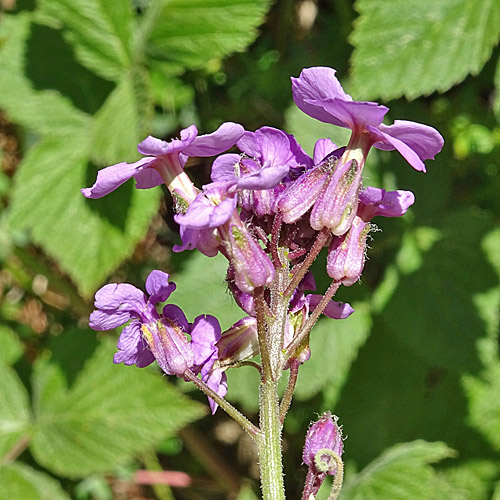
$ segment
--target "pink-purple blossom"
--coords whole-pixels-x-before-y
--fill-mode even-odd
[[[433,158],[442,148],[444,140],[437,130],[429,126],[409,121],[396,120],[392,125],[384,125],[382,121],[389,108],[373,102],[362,102],[354,101],[350,95],[346,94],[335,75],[335,69],[324,67],[313,67],[302,70],[299,78],[291,78],[293,97],[296,104],[301,110],[310,116],[324,122],[351,129],[353,133],[350,143],[354,146],[362,144],[365,156],[371,146],[384,150],[397,150],[415,170],[425,171],[424,161]]]
[[[197,195],[191,183],[180,175],[187,160],[190,156],[205,157],[213,156],[227,150],[234,145],[244,132],[243,126],[235,123],[228,122],[222,124],[214,133],[198,136],[197,126],[193,125],[180,131],[180,139],[173,139],[168,142],[149,136],[138,145],[138,150],[144,157],[131,164],[123,162],[99,170],[96,181],[92,187],[81,189],[82,194],[86,197],[95,199],[103,197],[116,189],[131,178],[135,178],[136,188],[143,189],[151,188],[160,185],[165,182],[171,191],[177,191],[178,195],[191,201]]]

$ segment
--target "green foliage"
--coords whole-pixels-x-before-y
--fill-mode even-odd
[[[482,433],[494,449],[500,450],[500,362],[490,367],[479,377],[466,376],[464,380],[464,386],[468,395],[470,416],[470,423]]]
[[[397,445],[389,449],[362,471],[346,482],[341,492],[340,500],[357,500],[381,498],[388,500],[405,500],[409,498],[427,500],[431,495],[435,478],[435,471],[428,465],[448,457],[454,456],[454,452],[443,443],[429,443],[422,441],[414,441],[414,442]]]
[[[114,193],[103,200],[86,200],[78,190],[89,183],[87,174],[89,147],[89,141],[83,134],[70,137],[55,137],[43,139],[33,147],[23,161],[15,180],[10,211],[12,227],[31,229],[34,241],[45,249],[75,281],[84,295],[90,295],[98,284],[131,253],[136,243],[144,234],[148,222],[157,210],[158,194],[136,190],[129,184],[118,193]]]
[[[0,344],[2,348],[0,351],[0,363],[12,364],[16,361],[22,356],[24,349],[23,345],[14,331],[8,327],[4,325],[0,325]]]
[[[64,491],[59,483],[47,474],[36,470],[19,462],[4,466],[0,466],[0,483],[2,487],[1,497],[6,499],[25,500],[69,500],[70,498]]]
[[[30,429],[30,414],[28,394],[25,388],[14,370],[0,362],[0,456],[4,455],[8,452],[19,442],[28,436]]]
[[[57,474],[75,478],[98,472],[109,470],[129,460],[138,453],[144,452],[155,444],[203,415],[204,408],[182,396],[160,376],[141,369],[114,365],[111,360],[115,348],[111,342],[104,342],[80,372],[74,385],[67,391],[63,386],[60,372],[42,360],[36,366],[33,383],[36,388],[36,419],[31,447],[31,451],[38,462]]]
[[[403,95],[411,99],[421,95],[427,95],[437,90],[442,92],[464,79],[469,73],[477,74],[489,58],[500,36],[500,4],[495,0],[441,0],[437,2],[433,0],[357,0],[356,7],[360,15],[350,39],[355,48],[352,60],[355,95],[362,98],[375,98],[392,99]]]
[[[199,314],[210,314],[220,318],[223,331],[231,326],[245,315],[236,304],[226,287],[224,279],[227,268],[227,260],[220,254],[213,258],[209,258],[198,252],[193,252],[182,264],[178,272],[171,275],[177,286],[171,301],[183,309],[189,321],[193,321]],[[211,272],[206,272],[208,268]]]
[[[206,65],[209,61],[221,58],[235,51],[242,51],[256,36],[256,28],[263,22],[265,14],[270,5],[270,0],[172,0],[167,2],[163,0],[157,0],[152,7],[158,10],[149,36],[148,55],[169,62],[175,67],[188,68],[195,68]]]
[[[311,357],[314,357],[314,363],[306,363],[301,367],[296,392],[297,400],[307,400],[322,391],[328,401],[328,408],[334,408],[341,389],[347,378],[352,361],[356,358],[358,350],[366,340],[370,332],[371,324],[371,318],[369,308],[365,303],[354,303],[355,312],[348,319],[342,320],[321,319],[315,327],[310,338]]]

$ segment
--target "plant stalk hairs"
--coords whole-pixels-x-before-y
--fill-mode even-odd
[[[298,78],[292,78],[293,99],[298,107],[312,118],[353,131],[347,145],[339,147],[327,138],[317,140],[312,158],[306,154],[292,135],[267,126],[250,133],[237,123],[224,123],[212,134],[199,135],[194,125],[182,130],[179,138],[168,142],[149,136],[137,148],[144,157],[133,164],[121,163],[99,170],[94,186],[81,190],[86,198],[101,198],[134,176],[137,189],[149,188],[165,183],[173,197],[182,243],[173,250],[196,249],[211,258],[221,252],[228,261],[226,283],[244,317],[223,333],[216,317],[201,314],[191,324],[178,306],[168,303],[161,308],[177,288],[164,271],[152,270],[145,283],[146,293],[127,283],[108,284],[95,293],[95,311],[90,315],[90,326],[96,330],[109,330],[125,324],[113,362],[144,367],[156,361],[165,373],[192,382],[206,394],[213,414],[219,406],[244,428],[258,447],[263,500],[284,500],[281,435],[284,420],[291,403],[300,366],[310,359],[309,336],[320,315],[340,321],[354,312],[350,305],[333,300],[340,286],[350,286],[359,280],[365,263],[367,236],[374,230],[373,217],[401,217],[414,202],[414,195],[406,190],[388,191],[363,185],[363,168],[370,149],[397,150],[415,170],[425,172],[424,160],[433,159],[443,146],[443,137],[432,127],[399,119],[389,126],[381,123],[388,108],[373,102],[357,102],[344,92],[332,68],[314,67],[303,70]],[[327,474],[335,477],[330,498],[336,498],[341,486],[343,441],[336,417],[326,413],[308,429],[302,460],[308,467],[302,500],[313,500]],[[256,367],[260,374],[260,418],[257,426],[224,399],[228,390],[225,370],[244,364]],[[215,157],[211,173],[212,183],[197,189],[183,168],[190,156]],[[314,293],[316,288],[310,266],[324,247],[329,248],[325,271],[333,281],[324,295]],[[288,385],[280,402],[276,388],[284,370],[289,370]],[[223,153],[235,145],[242,153]],[[260,355],[260,363],[252,359]]]

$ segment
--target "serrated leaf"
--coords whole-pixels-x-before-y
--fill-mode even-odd
[[[494,222],[488,214],[470,210],[449,211],[437,225],[437,231],[416,231],[413,238],[406,238],[397,259],[401,273],[398,286],[393,289],[393,295],[380,314],[388,332],[400,342],[408,346],[429,363],[452,370],[457,373],[478,369],[480,365],[476,350],[476,342],[484,336],[485,326],[481,315],[470,298],[498,286],[498,279],[492,267],[485,258],[481,243],[482,239],[494,228]],[[465,272],[460,264],[466,262],[474,265],[474,273]],[[428,242],[414,240],[425,236]]]
[[[89,295],[133,250],[135,245],[143,236],[151,219],[156,211],[160,192],[156,190],[136,190],[130,182],[101,200],[86,200],[80,192],[81,188],[92,184],[95,179],[95,170],[88,171],[88,139],[83,135],[68,138],[45,138],[30,150],[19,166],[15,179],[10,208],[10,222],[13,227],[30,229],[34,241],[43,247],[75,281],[82,294]]]
[[[24,351],[24,347],[18,336],[15,331],[4,325],[0,325],[0,345],[2,346],[0,350],[0,363],[11,364],[15,362],[20,358]]]
[[[199,418],[205,413],[204,407],[180,394],[174,386],[166,382],[165,378],[146,369],[113,364],[112,357],[116,348],[113,342],[104,342],[85,366],[71,389],[61,397],[52,396],[45,403],[43,393],[40,399],[31,447],[32,454],[40,464],[59,475],[74,478],[83,477],[89,474],[110,470],[152,447],[187,424]],[[33,383],[37,385],[36,378]]]
[[[137,155],[136,146],[140,139],[139,120],[134,86],[131,77],[125,77],[109,96],[104,104],[94,117],[92,146],[91,150],[93,159],[100,164],[109,165],[117,163],[126,158],[132,158]]]
[[[333,408],[348,374],[352,361],[356,358],[358,350],[364,343],[370,333],[371,321],[369,307],[365,304],[359,303],[354,305],[355,312],[349,318],[342,320],[323,318],[317,323],[311,333],[310,341],[311,353],[311,359],[300,367],[299,376],[295,396],[299,400],[306,400],[316,395],[319,391],[324,390],[328,403],[328,407]]]
[[[54,90],[35,90],[31,82],[25,75],[25,45],[31,29],[31,17],[26,14],[11,16],[5,14],[0,25],[0,37],[5,36],[5,42],[0,51],[0,66],[2,70],[0,74],[0,106],[8,113],[11,120],[24,126],[34,131],[38,134],[50,134],[67,135],[76,134],[88,126],[90,117],[73,106],[69,100]]]
[[[454,456],[454,452],[443,443],[438,442],[430,443],[423,441],[415,441],[394,446],[383,453],[383,454],[345,484],[341,491],[340,500],[406,500],[410,498],[414,500],[427,500],[432,489],[435,472],[428,464],[450,457]]]
[[[445,498],[448,500],[486,500],[490,499],[491,481],[497,477],[498,471],[498,467],[494,462],[485,460],[470,460],[459,465],[441,470],[437,472],[428,500],[441,500]]]
[[[29,431],[30,419],[29,400],[27,391],[14,370],[0,362],[0,457],[7,453],[18,441],[27,436]]]
[[[65,29],[64,34],[73,46],[77,57],[80,62],[98,75],[110,80],[119,80],[125,71],[130,68],[132,63],[133,19],[131,3],[127,0],[113,0],[112,2],[104,0],[41,0],[40,6],[44,16],[52,15],[56,18],[63,21]]]
[[[469,402],[469,420],[472,425],[481,432],[488,441],[496,450],[500,450],[500,361],[486,370],[481,377],[464,376],[463,383]]]
[[[271,2],[266,0],[172,0],[164,3],[163,7],[155,18],[155,21],[149,36],[149,44],[147,50],[150,56],[163,60],[171,61],[189,68],[195,68],[205,65],[208,60],[221,58],[233,52],[242,50],[255,39],[257,33],[256,29],[263,21]]]
[[[355,48],[352,58],[352,76],[357,98],[371,99],[375,98],[392,99],[403,95],[412,98],[438,91],[443,92],[462,80],[470,73],[477,74],[488,59],[500,36],[500,3],[496,0],[358,0],[355,7],[361,15],[356,22],[351,41]]]
[[[48,475],[32,468],[19,462],[16,462],[7,466],[0,467],[0,482],[2,489],[0,494],[2,499],[23,500],[70,500],[70,497],[63,490],[60,483]]]

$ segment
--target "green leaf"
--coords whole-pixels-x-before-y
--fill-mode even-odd
[[[16,462],[7,466],[0,467],[0,483],[2,486],[1,498],[16,500],[70,500],[70,497],[63,490],[60,483],[48,475],[21,463]]]
[[[495,226],[493,221],[488,214],[470,210],[457,210],[448,212],[439,222],[434,230],[417,229],[406,236],[397,258],[399,281],[392,289],[393,294],[380,313],[387,330],[399,342],[407,345],[419,356],[436,366],[445,367],[458,373],[481,368],[475,347],[477,341],[483,337],[486,326],[478,307],[471,300],[471,296],[478,296],[498,286],[498,277],[485,257],[481,242]],[[474,266],[474,273],[465,272],[459,263],[469,263]]]
[[[171,301],[183,309],[189,321],[193,321],[196,316],[203,314],[211,314],[220,320],[223,331],[246,315],[237,305],[227,289],[225,280],[228,263],[226,259],[220,254],[212,258],[206,257],[199,252],[195,252],[187,258],[179,272],[171,275],[177,286],[174,293],[171,297]]]
[[[359,349],[364,343],[370,333],[371,319],[369,308],[366,304],[359,303],[354,305],[355,312],[347,319],[337,320],[322,318],[316,325],[312,331],[310,339],[311,355],[311,360],[300,367],[299,375],[295,395],[298,400],[306,400],[316,395],[319,391],[324,390],[325,397],[328,401],[327,407],[334,408],[341,389],[348,375],[351,364],[356,357]]]
[[[462,80],[469,74],[477,74],[489,58],[500,35],[500,3],[495,0],[357,0],[356,8],[360,14],[350,41],[355,48],[352,58],[352,75],[356,98],[368,99],[377,98],[390,99],[405,96],[412,98],[438,91],[443,92]]]
[[[126,158],[133,158],[137,156],[136,144],[140,141],[139,121],[135,90],[132,79],[126,76],[109,96],[103,105],[94,117],[92,151],[92,157],[98,164],[109,165],[117,163]]]
[[[435,477],[435,471],[428,464],[450,457],[454,456],[454,452],[443,443],[438,442],[430,443],[423,441],[415,441],[394,446],[386,451],[362,471],[346,482],[341,491],[340,500],[406,500],[410,498],[414,500],[427,500],[432,490],[433,481]]]
[[[11,16],[4,14],[0,26],[0,38],[5,35],[6,41],[0,51],[0,66],[2,70],[0,74],[0,106],[8,113],[11,120],[24,126],[34,131],[38,134],[48,134],[69,135],[76,134],[88,127],[90,117],[73,106],[69,100],[54,90],[34,90],[31,81],[24,75],[26,61],[25,63],[26,42],[31,32],[31,16],[24,14]]]
[[[17,443],[22,439],[26,437],[29,431],[30,419],[29,400],[27,391],[14,370],[0,363],[0,458],[4,455]]]
[[[463,384],[469,400],[469,421],[475,428],[479,430],[488,441],[496,450],[500,450],[500,363],[499,361],[494,365],[490,366],[480,377],[465,376],[463,380]]]
[[[297,140],[308,154],[312,156],[314,149],[314,145],[319,138],[329,138],[340,147],[348,143],[351,132],[343,127],[338,127],[325,123],[319,121],[307,115],[299,109],[296,105],[292,104],[285,112],[286,130],[293,134]]]
[[[499,58],[496,65],[496,69],[494,77],[494,83],[496,91],[496,94],[495,99],[493,105],[493,109],[498,123],[499,121],[500,123],[500,56]]]
[[[87,175],[88,161],[88,140],[83,134],[78,136],[63,138],[53,137],[44,139],[31,149],[22,161],[16,174],[10,209],[10,222],[13,227],[30,229],[34,241],[43,247],[75,281],[82,293],[88,295],[132,252],[136,244],[144,235],[150,220],[157,210],[159,190],[135,190],[130,182],[101,200],[86,200],[80,193],[81,188],[92,184],[95,180],[94,168]]]
[[[40,5],[43,16],[48,17],[53,16],[64,23],[66,37],[74,47],[78,60],[84,65],[97,74],[109,80],[118,80],[132,64],[133,17],[131,2],[127,0],[41,0]]]
[[[0,363],[12,364],[16,362],[22,355],[24,351],[24,347],[18,336],[15,331],[4,325],[0,325],[0,344],[2,347],[0,351]]]
[[[252,489],[249,485],[244,485],[240,490],[238,495],[237,500],[258,500],[254,493]]]
[[[148,370],[113,364],[112,357],[116,347],[110,342],[104,342],[85,366],[71,389],[62,395],[52,394],[50,387],[41,388],[40,382],[35,379],[33,383],[38,389],[40,396],[36,409],[37,415],[31,449],[34,456],[40,464],[59,475],[74,478],[84,477],[89,474],[110,470],[149,449],[187,424],[201,417],[205,412],[204,407],[180,394],[174,386],[167,383],[165,378]]]
[[[256,28],[264,21],[264,17],[270,5],[270,0],[173,0],[166,2],[157,2],[161,7],[155,17],[154,24],[150,33],[148,51],[150,56],[163,60],[171,61],[187,68],[195,68],[203,66],[210,60],[221,58],[233,52],[244,50],[255,38],[257,34]]]
[[[498,475],[498,466],[491,461],[483,460],[470,460],[454,467],[449,467],[443,470],[439,470],[435,478],[435,482],[431,490],[431,494],[427,500],[441,500],[445,498],[448,500],[489,500],[491,492],[491,483]]]

